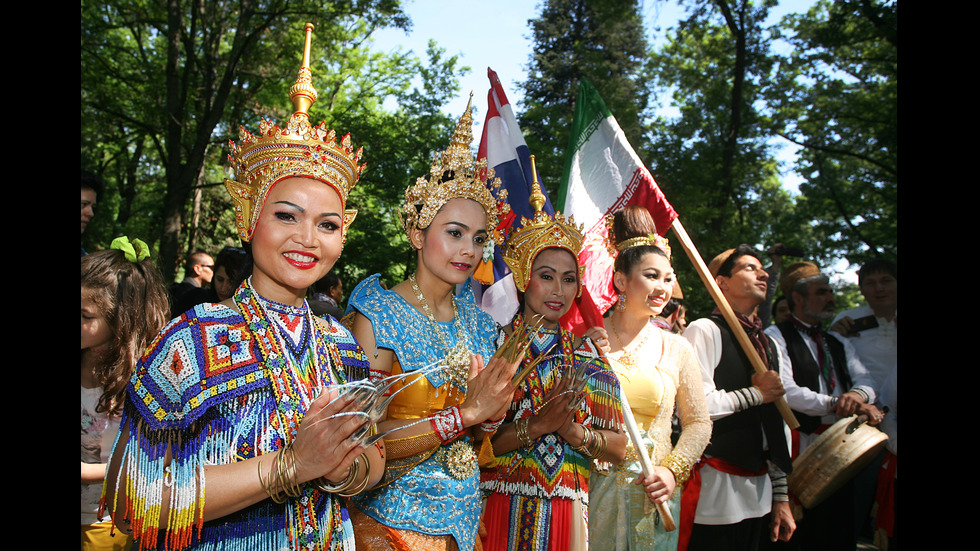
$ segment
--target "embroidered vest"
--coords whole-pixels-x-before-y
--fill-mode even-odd
[[[787,320],[777,325],[785,340],[788,354],[792,363],[794,379],[799,386],[808,388],[819,393],[820,367],[800,333],[791,321]],[[852,386],[851,379],[847,368],[846,357],[843,345],[835,338],[831,336],[826,332],[822,332],[823,340],[829,351],[829,356],[826,360],[832,361],[837,383],[844,392]],[[811,416],[793,410],[800,424],[800,431],[810,434],[820,426],[821,420],[819,416]]]
[[[765,403],[713,421],[711,440],[704,453],[714,456],[748,470],[756,472],[762,468],[767,457],[763,441],[763,432],[768,444],[768,456],[787,474],[793,471],[782,419],[774,403]],[[720,361],[714,372],[714,383],[719,390],[732,391],[751,386],[751,376],[754,370],[748,358],[736,340],[732,330],[721,316],[714,314],[708,317],[720,328],[722,345]],[[778,355],[772,342],[768,338],[769,348],[770,368],[778,372]]]

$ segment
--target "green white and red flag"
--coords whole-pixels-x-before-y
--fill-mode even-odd
[[[677,216],[647,169],[637,155],[617,122],[591,83],[583,78],[580,84],[571,134],[565,160],[562,182],[556,203],[564,206],[560,210],[567,215],[573,215],[576,222],[584,225],[585,236],[578,263],[585,266],[582,295],[562,319],[562,325],[578,334],[593,326],[602,326],[602,314],[617,301],[612,281],[614,259],[607,247],[607,230],[605,217],[627,206],[638,205],[646,207],[652,215],[659,234],[665,235]]]

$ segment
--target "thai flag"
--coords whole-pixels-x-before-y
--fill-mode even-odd
[[[520,227],[522,217],[532,218],[533,212],[529,202],[532,179],[529,151],[512,109],[497,75],[492,69],[488,68],[488,76],[491,85],[488,95],[488,108],[478,152],[478,158],[487,158],[488,165],[501,180],[503,189],[507,189],[507,200],[512,212],[498,227],[502,229]],[[494,284],[476,286],[477,303],[501,325],[509,324],[517,312],[518,306],[517,292],[512,275],[501,257],[499,243],[493,261]],[[550,199],[546,197],[544,209],[548,214],[555,214]]]

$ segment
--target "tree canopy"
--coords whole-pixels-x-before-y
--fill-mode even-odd
[[[546,0],[542,6],[540,16],[529,21],[535,48],[529,59],[528,77],[523,84],[524,97],[522,101],[519,122],[531,153],[536,155],[536,164],[546,189],[551,196],[557,195],[579,82],[588,77],[615,115],[629,140],[635,145],[644,141],[642,121],[646,114],[649,93],[643,72],[648,49],[637,0]]]
[[[706,262],[722,251],[745,242],[764,251],[778,242],[805,249],[807,258],[827,268],[842,257],[855,264],[880,255],[894,258],[897,253],[896,94],[897,85],[895,3],[870,0],[819,2],[806,13],[790,15],[771,25],[776,0],[680,0],[687,15],[664,36],[664,45],[636,57],[635,45],[645,43],[641,33],[633,45],[620,39],[625,33],[603,34],[601,20],[588,11],[597,2],[553,0],[544,3],[540,17],[530,22],[534,39],[521,121],[530,149],[546,156],[565,149],[574,107],[572,96],[582,75],[592,80],[678,214]],[[803,179],[797,195],[784,186],[778,149],[788,141],[802,147],[795,169]],[[700,281],[685,255],[674,254],[674,266],[684,287],[700,287]],[[581,52],[602,52],[601,59],[616,59],[624,67],[600,87],[607,75],[594,76],[603,66]],[[714,306],[706,293],[686,293],[692,315],[704,315]],[[637,2],[612,2],[621,21],[638,21]],[[634,99],[633,105],[624,106],[618,93]],[[625,61],[643,59],[641,66]]]
[[[373,52],[371,35],[381,27],[411,28],[398,0],[368,0],[329,2],[272,0],[174,1],[105,2],[85,1],[82,5],[82,166],[105,179],[107,191],[100,200],[100,211],[82,239],[91,249],[106,245],[115,235],[128,233],[145,239],[159,249],[159,266],[169,280],[177,276],[183,255],[201,248],[215,252],[223,245],[238,245],[230,200],[222,187],[228,176],[227,141],[237,139],[240,125],[254,130],[261,117],[280,123],[291,113],[287,90],[296,77],[303,51],[303,27],[308,20],[315,24],[311,67],[319,98],[310,111],[311,121],[324,120],[341,135],[350,132],[355,145],[364,145],[367,170],[348,202],[362,211],[346,247],[364,247],[357,266],[350,267],[352,277],[399,268],[388,253],[366,244],[386,241],[397,245],[401,233],[391,214],[410,178],[426,172],[431,153],[446,143],[453,121],[439,110],[458,90],[458,78],[466,69],[432,42],[422,58],[412,51]],[[421,90],[412,84],[421,75]]]
[[[589,78],[677,211],[704,258],[743,242],[765,249],[778,241],[800,247],[824,268],[841,259],[857,265],[877,256],[897,259],[897,3],[893,0],[817,0],[808,11],[774,19],[777,0],[678,0],[686,15],[662,37],[645,28],[638,0],[542,0],[539,15],[527,23],[534,44],[517,116],[548,192],[556,194],[580,79]],[[91,250],[105,247],[118,234],[142,238],[158,251],[158,264],[167,279],[178,278],[183,256],[199,248],[215,253],[223,246],[239,244],[223,180],[230,176],[227,144],[242,126],[254,130],[262,117],[282,123],[291,110],[287,91],[300,67],[304,23],[314,22],[312,73],[320,97],[311,109],[311,122],[323,121],[365,148],[366,170],[348,202],[360,211],[348,239],[337,269],[352,284],[375,271],[395,283],[415,261],[395,214],[406,186],[427,171],[433,154],[446,145],[455,118],[441,110],[459,91],[458,78],[469,70],[432,40],[425,51],[374,51],[371,38],[380,28],[410,29],[412,23],[399,0],[344,0],[324,3],[311,0],[83,0],[81,8],[81,167],[100,175],[107,185],[96,216],[83,235],[83,246]],[[788,191],[778,151],[789,143],[799,148],[794,169],[800,178],[799,193]],[[686,288],[700,284],[683,255],[675,254],[675,265]],[[693,298],[692,314],[702,314],[712,305],[707,298]]]
[[[898,172],[897,131],[897,1],[866,0],[820,1],[806,13],[786,16],[779,30],[794,48],[789,54],[780,56],[778,76],[768,98],[776,119],[778,135],[802,147],[795,170],[804,177],[798,207],[801,219],[811,221],[817,250],[822,258],[845,257],[851,264],[860,264],[877,256],[897,260],[897,188]]]

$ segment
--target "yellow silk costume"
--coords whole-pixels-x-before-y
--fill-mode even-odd
[[[669,456],[689,467],[697,461],[709,441],[712,426],[705,401],[698,364],[689,343],[680,337],[650,325],[643,331],[656,331],[663,339],[646,338],[637,349],[618,360],[610,358],[610,365],[617,374],[631,407],[653,464],[658,466]],[[591,480],[589,496],[590,547],[606,551],[671,550],[677,548],[677,531],[665,533],[655,508],[639,485],[634,483],[642,471],[634,448],[629,441],[625,462],[610,471],[609,476],[596,472]],[[676,446],[671,444],[671,419],[676,404],[683,430]],[[676,523],[680,523],[679,506],[680,484],[669,502]]]

